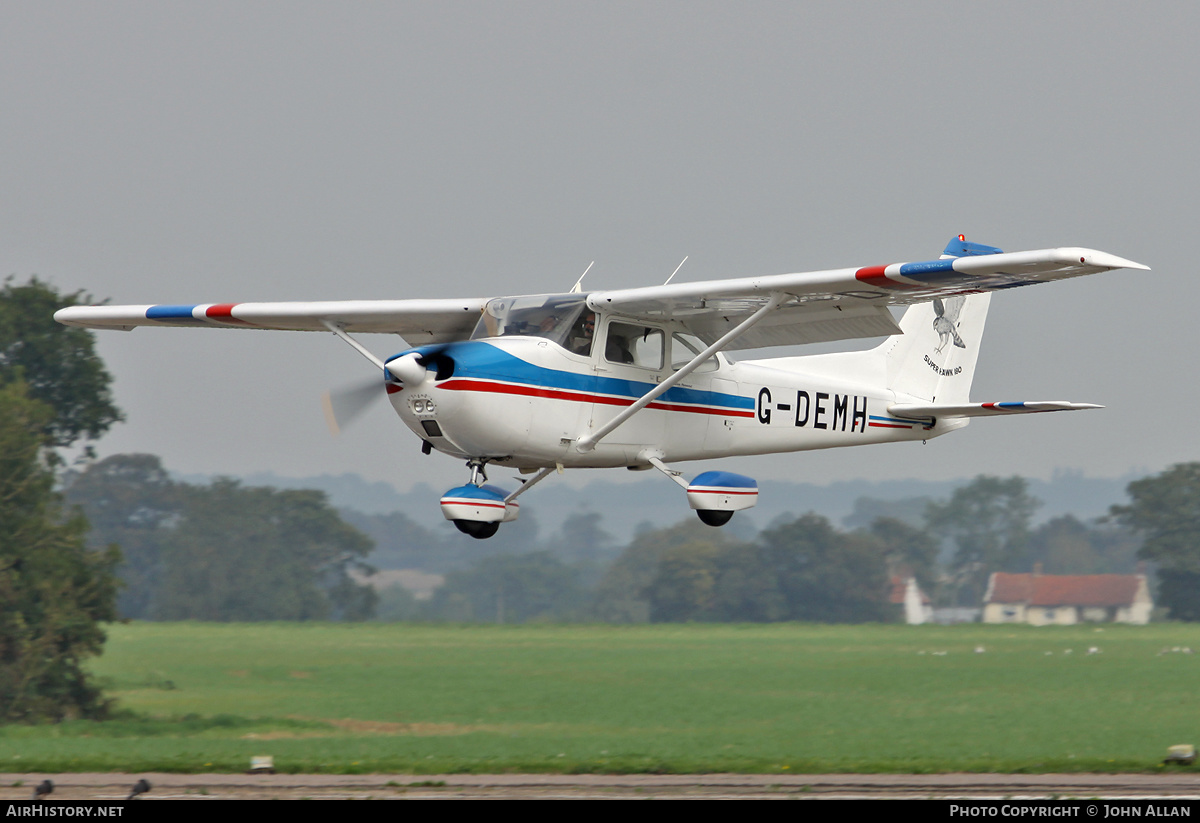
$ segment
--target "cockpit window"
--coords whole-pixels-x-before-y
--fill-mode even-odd
[[[663,363],[664,335],[662,330],[628,323],[613,321],[608,325],[608,334],[605,347],[605,359],[614,363],[619,363],[652,369],[661,369]]]
[[[693,359],[707,348],[706,344],[694,335],[676,332],[672,336],[672,370],[677,371],[685,366]],[[716,371],[719,367],[719,363],[715,354],[695,369],[693,373],[702,373]]]
[[[513,298],[498,298],[488,302],[470,339],[510,336],[534,336],[546,339],[566,347],[585,309],[586,294],[568,294],[564,295],[544,295]]]

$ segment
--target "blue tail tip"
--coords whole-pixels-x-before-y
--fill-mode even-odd
[[[953,257],[962,257],[996,254],[1003,253],[1000,248],[985,245],[966,241],[964,235],[960,235],[954,237],[946,247],[943,254]]]

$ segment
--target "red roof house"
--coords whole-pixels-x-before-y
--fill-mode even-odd
[[[1145,575],[1060,575],[992,573],[984,600],[983,623],[1029,623],[1035,625],[1068,625],[1083,622],[1113,622],[1143,624],[1148,623],[1153,607]]]

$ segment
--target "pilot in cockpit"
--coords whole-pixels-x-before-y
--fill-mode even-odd
[[[571,332],[569,339],[569,349],[572,353],[586,356],[590,355],[595,331],[595,312],[588,311],[583,313]]]

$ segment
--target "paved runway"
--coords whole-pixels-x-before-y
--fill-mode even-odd
[[[728,774],[694,775],[362,775],[119,774],[105,773],[51,774],[0,774],[0,799],[30,799],[34,787],[49,777],[55,784],[53,800],[123,800],[136,780],[146,778],[153,788],[143,799],[482,799],[592,798],[601,799],[708,799],[969,798],[982,799],[1076,797],[1099,798],[1200,799],[1200,773],[1189,770],[1172,774],[1120,775],[1077,774],[1061,775],[948,774],[940,775],[754,775]]]

